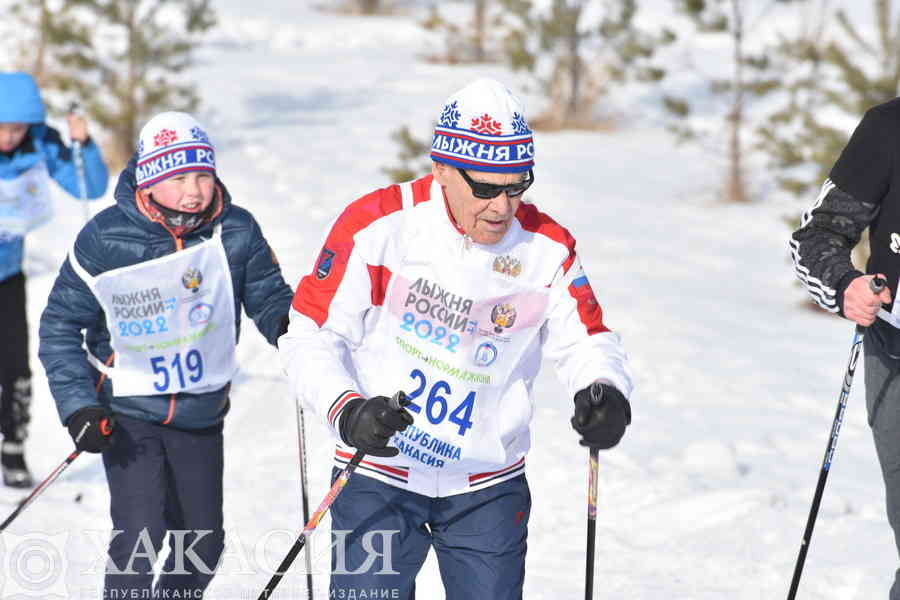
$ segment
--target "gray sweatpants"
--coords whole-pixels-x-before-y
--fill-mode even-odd
[[[864,340],[865,362],[865,380],[868,421],[871,428],[886,488],[886,503],[888,520],[894,532],[896,544],[900,553],[900,333],[879,320],[869,329]],[[900,600],[900,569],[898,569],[889,596],[889,600]]]

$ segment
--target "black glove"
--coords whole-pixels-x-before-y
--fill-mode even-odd
[[[628,401],[621,392],[611,385],[597,382],[576,393],[574,398],[575,410],[571,422],[572,426],[582,437],[580,444],[589,448],[608,449],[614,447],[624,435],[625,429],[631,422],[631,409]]]
[[[100,406],[90,406],[78,410],[70,416],[67,422],[67,427],[74,442],[77,450],[92,453],[99,453],[111,446],[111,435],[115,426],[114,417],[104,408]]]
[[[341,415],[339,422],[339,429],[341,437],[346,444],[371,455],[385,457],[394,457],[400,452],[397,448],[387,446],[389,439],[397,432],[405,430],[413,421],[412,415],[404,408],[395,409],[390,406],[390,399],[384,396],[377,396],[370,398],[356,398],[348,402]]]

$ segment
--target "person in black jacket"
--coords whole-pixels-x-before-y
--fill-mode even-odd
[[[866,393],[868,417],[885,482],[888,518],[900,551],[900,377],[900,303],[895,302],[900,278],[900,150],[900,102],[900,97],[872,108],[866,113],[832,169],[813,207],[803,214],[800,228],[791,235],[790,246],[797,275],[820,306],[869,329],[864,340]],[[864,274],[852,265],[849,254],[869,226],[870,257]],[[872,292],[868,284],[875,275],[887,280],[887,287],[878,294]],[[900,573],[898,569],[890,594],[890,600],[900,600]]]
[[[60,416],[80,451],[102,452],[110,491],[114,535],[110,542],[105,588],[136,596],[151,593],[153,566],[142,547],[150,542],[159,551],[166,531],[185,533],[170,536],[171,553],[153,590],[154,597],[200,597],[211,580],[223,548],[223,465],[222,422],[229,408],[230,381],[238,368],[234,350],[239,336],[241,305],[271,345],[286,329],[292,291],[283,279],[279,265],[251,213],[231,203],[228,192],[216,177],[214,149],[203,128],[188,114],[167,112],[150,119],[141,132],[137,155],[121,174],[115,194],[118,203],[95,216],[80,233],[59,273],[40,321],[40,354]],[[186,572],[172,573],[174,566],[184,563]]]

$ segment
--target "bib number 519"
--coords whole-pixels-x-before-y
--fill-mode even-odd
[[[178,389],[184,389],[186,385],[185,374],[190,382],[197,383],[203,378],[203,362],[199,350],[191,350],[182,358],[181,353],[176,353],[170,362],[166,356],[150,357],[151,368],[158,379],[154,383],[154,388],[160,392],[167,392],[173,382],[173,374],[177,379]]]

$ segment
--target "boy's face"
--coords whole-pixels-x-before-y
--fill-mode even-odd
[[[144,194],[152,194],[154,200],[166,208],[183,212],[196,213],[204,211],[211,203],[214,191],[214,176],[208,171],[190,171],[172,176],[143,190]]]
[[[27,133],[29,125],[26,123],[0,123],[0,152],[10,152],[16,149],[21,143]]]

